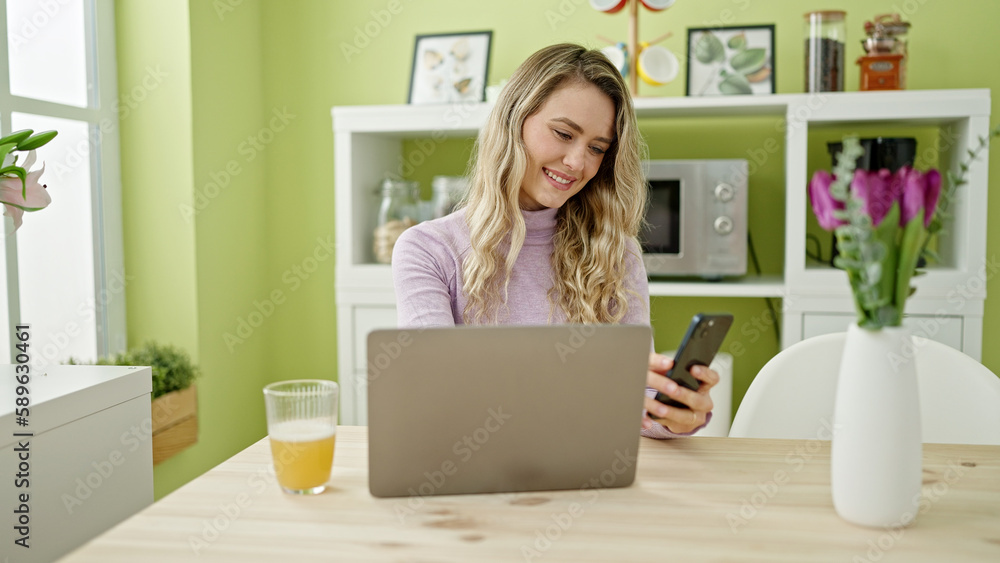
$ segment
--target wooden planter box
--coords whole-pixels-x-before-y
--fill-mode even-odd
[[[157,464],[175,455],[197,442],[198,425],[197,420],[197,401],[195,384],[188,388],[163,395],[152,401],[151,410],[153,433],[153,465]]]

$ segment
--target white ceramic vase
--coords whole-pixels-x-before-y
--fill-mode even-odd
[[[831,486],[834,505],[838,514],[847,521],[864,526],[883,527],[906,526],[916,517],[921,493],[922,471],[922,443],[915,349],[908,328],[889,327],[874,331],[863,329],[855,324],[848,328],[836,391],[831,452]]]

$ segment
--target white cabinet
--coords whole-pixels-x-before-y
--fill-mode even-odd
[[[962,90],[791,94],[698,98],[640,98],[634,101],[641,128],[646,118],[774,116],[779,121],[785,136],[785,262],[783,276],[749,276],[740,280],[711,283],[657,281],[650,284],[650,295],[734,297],[776,297],[782,299],[782,348],[816,334],[843,329],[853,316],[853,305],[845,273],[825,265],[809,264],[806,259],[807,184],[808,180],[807,145],[810,131],[832,126],[873,125],[931,126],[947,132],[948,141],[942,148],[942,164],[956,171],[962,156],[989,132],[990,91]],[[376,204],[374,191],[385,175],[422,162],[448,137],[474,137],[484,122],[491,106],[483,103],[430,106],[355,106],[334,108],[337,258],[338,360],[342,392],[342,424],[366,423],[365,344],[368,330],[393,326],[395,301],[389,266],[375,263],[372,245]],[[952,209],[955,218],[938,243],[944,262],[913,281],[919,292],[908,301],[907,311],[924,334],[956,347],[977,359],[981,356],[983,305],[985,299],[987,164],[985,157],[973,165]],[[421,139],[404,154],[403,140]]]
[[[376,295],[372,298],[352,294],[353,301],[338,301],[338,312],[339,330],[342,335],[345,331],[355,337],[350,339],[339,338],[338,360],[340,369],[339,376],[341,391],[340,424],[367,425],[367,335],[373,330],[381,328],[391,328],[396,326],[396,309],[393,302],[386,302],[386,295]],[[344,350],[344,345],[350,345],[352,349]],[[392,299],[391,293],[387,298]]]
[[[149,367],[87,366],[54,365],[33,374],[28,386],[31,399],[27,427],[16,426],[14,365],[0,366],[0,426],[6,430],[0,437],[0,477],[5,515],[2,552],[13,563],[44,562],[53,561],[115,525],[153,502],[152,432],[151,419],[151,371]],[[27,505],[28,550],[13,544],[14,540],[22,536],[15,527],[22,514],[11,513],[22,504]],[[28,494],[28,503],[21,503],[21,494]]]
[[[963,318],[959,316],[947,316],[937,317],[930,315],[908,315],[902,323],[916,335],[943,343],[958,349],[962,349],[963,341]],[[825,334],[846,331],[848,326],[856,321],[856,315],[852,313],[804,313],[802,327],[802,338],[805,339]]]

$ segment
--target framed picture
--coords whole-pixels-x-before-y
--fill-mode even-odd
[[[738,27],[688,28],[688,55],[686,92],[688,96],[700,97],[705,96],[775,94],[774,25],[755,25]]]
[[[414,104],[451,103],[465,101],[484,101],[492,35],[491,31],[425,35],[416,36],[408,102]]]

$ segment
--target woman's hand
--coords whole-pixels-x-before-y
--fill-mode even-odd
[[[649,369],[647,373],[647,386],[663,393],[673,399],[691,408],[686,409],[665,405],[651,397],[646,397],[644,404],[646,412],[642,424],[644,429],[651,428],[654,419],[675,434],[688,434],[706,422],[706,416],[714,407],[708,391],[719,382],[719,376],[715,371],[703,366],[694,366],[689,373],[701,382],[697,392],[688,389],[667,378],[665,374],[673,365],[673,361],[665,356],[651,352],[649,359]]]

